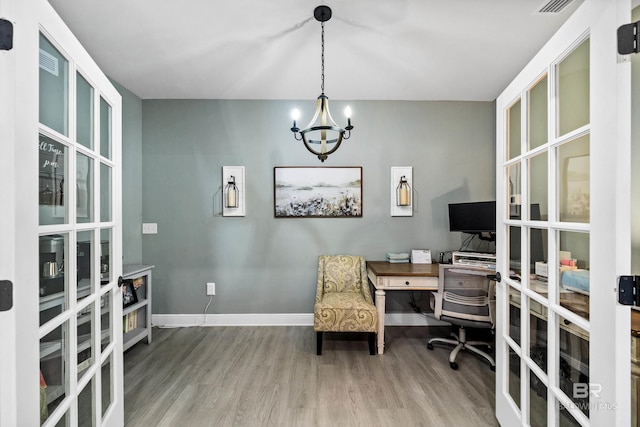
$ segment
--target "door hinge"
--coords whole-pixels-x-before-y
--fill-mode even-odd
[[[9,21],[4,19],[0,19],[0,50],[11,50],[13,46],[13,24]]]
[[[13,286],[11,281],[7,280],[0,280],[0,311],[6,311],[10,310],[13,306],[13,295],[12,288]]]
[[[627,275],[623,275],[618,277],[618,303],[625,305],[633,305],[640,306],[640,276]]]
[[[625,55],[639,52],[639,47],[638,38],[640,27],[640,21],[637,22],[620,26],[617,31],[617,42],[618,54]]]

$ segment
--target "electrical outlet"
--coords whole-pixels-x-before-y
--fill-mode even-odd
[[[213,282],[209,282],[208,284],[207,282],[207,287],[206,292],[207,290],[207,295],[215,295],[215,283]]]
[[[157,228],[157,223],[143,223],[142,226],[142,234],[156,234],[158,233]]]

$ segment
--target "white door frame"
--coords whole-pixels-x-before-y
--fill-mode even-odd
[[[30,283],[37,283],[38,278],[33,263],[38,256],[37,232],[38,218],[38,209],[36,197],[23,197],[33,193],[37,187],[37,173],[20,175],[20,165],[37,163],[36,144],[25,144],[20,141],[37,141],[38,87],[20,82],[38,82],[38,55],[30,54],[23,46],[38,46],[38,31],[37,16],[32,11],[36,3],[31,0],[0,0],[0,17],[11,21],[14,26],[13,50],[0,52],[0,92],[10,102],[0,102],[0,137],[2,141],[3,165],[0,171],[0,181],[7,184],[1,186],[0,195],[3,201],[0,208],[0,269],[0,278],[13,281],[13,308],[9,311],[0,313],[0,341],[3,345],[0,351],[1,402],[0,425],[39,425],[38,408],[38,379],[39,347],[37,338],[38,322],[38,286],[26,286]],[[21,330],[30,330],[35,339],[25,340],[20,337]],[[32,238],[24,239],[26,229],[33,233]]]
[[[590,80],[591,200],[590,244],[591,276],[590,317],[589,328],[590,382],[603,387],[598,395],[591,395],[590,425],[630,425],[630,308],[617,305],[616,276],[629,273],[630,265],[630,62],[617,55],[616,30],[619,25],[630,22],[631,5],[629,0],[600,1],[586,0],[497,99],[496,189],[498,225],[497,230],[497,267],[503,277],[508,278],[507,239],[503,225],[508,215],[506,211],[507,185],[502,165],[505,161],[506,133],[505,109],[577,40],[585,33],[589,33],[591,46],[590,65]],[[497,287],[497,300],[498,328],[496,336],[496,416],[502,425],[524,425],[527,420],[521,420],[519,410],[512,403],[508,395],[508,347],[504,337],[509,335],[507,283],[507,278]],[[527,405],[529,391],[523,378],[521,393],[521,406]],[[548,413],[549,426],[555,422],[551,409]],[[551,361],[548,369],[558,368]]]

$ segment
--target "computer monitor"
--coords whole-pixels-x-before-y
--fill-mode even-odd
[[[496,201],[484,201],[482,202],[456,203],[449,204],[449,223],[451,232],[461,232],[473,234],[491,233],[495,233],[496,229]]]

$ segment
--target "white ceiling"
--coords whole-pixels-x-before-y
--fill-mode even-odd
[[[332,7],[333,17],[325,25],[325,93],[332,99],[365,100],[494,100],[583,0],[576,0],[560,13],[536,13],[545,0],[334,0],[330,2],[314,0],[48,0],[107,75],[143,99],[314,99],[320,94],[320,23],[313,18],[313,9],[321,3]]]

